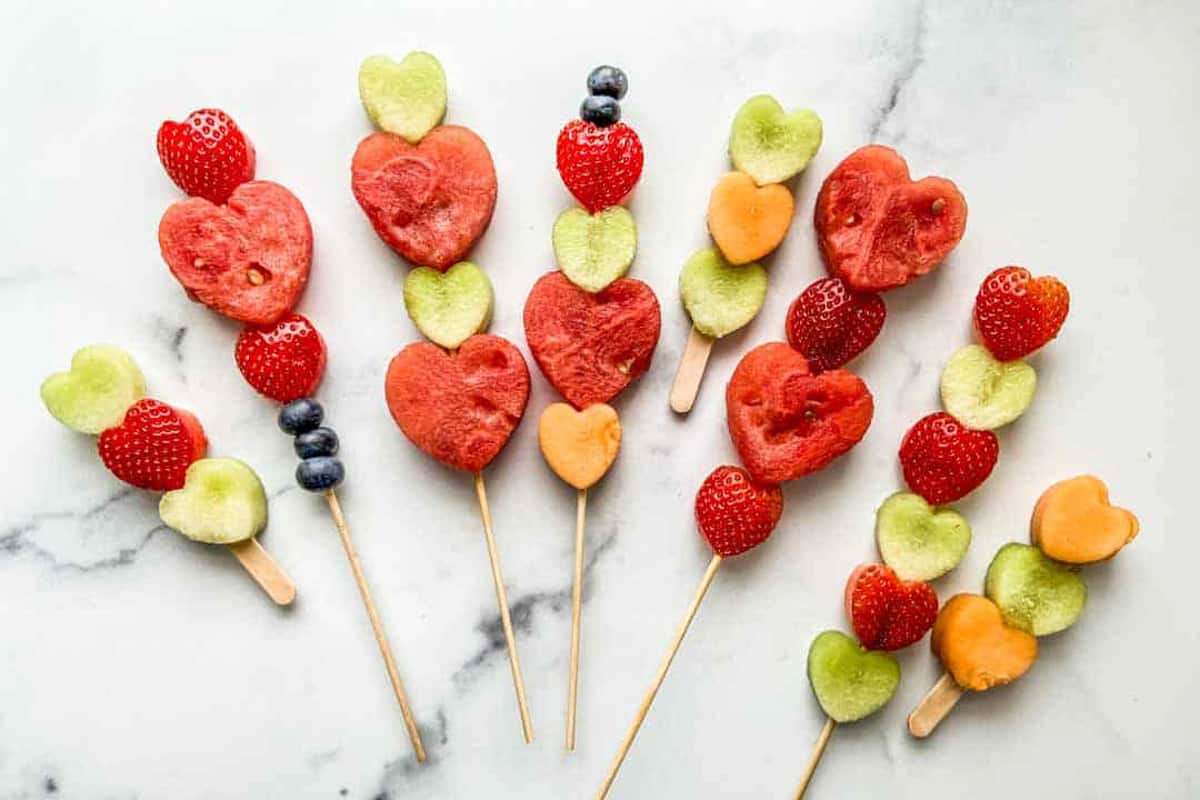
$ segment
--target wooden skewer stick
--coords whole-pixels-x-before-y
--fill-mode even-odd
[[[670,393],[670,406],[676,413],[687,414],[693,407],[712,347],[715,339],[699,332],[696,328],[692,326]]]
[[[806,767],[794,800],[802,800],[826,748],[836,723],[832,718],[828,717],[819,735],[813,752]]]
[[[475,476],[475,486],[479,502],[480,510],[503,631],[505,636],[514,686],[518,702],[523,734],[526,743],[532,743],[534,736],[510,615],[508,603],[493,533],[491,517],[482,474],[478,472]]]
[[[377,610],[374,603],[345,519],[335,492],[331,489],[324,494],[350,565],[385,665],[390,682],[397,700],[418,762],[426,761],[426,754],[416,722],[403,686]]]
[[[949,673],[944,673],[918,705],[908,717],[908,728],[911,735],[918,738],[924,738],[931,734],[942,720],[948,715],[962,696],[964,692]]]
[[[254,537],[227,545],[229,549],[258,584],[277,605],[284,606],[290,605],[294,601],[296,594],[296,585]]]
[[[604,800],[607,796],[658,691],[666,675],[695,615],[715,576],[722,560],[721,556],[714,554],[707,568],[675,637],[650,689],[644,698],[632,724],[597,796],[597,800]]]
[[[584,558],[584,543],[587,489],[578,489],[575,543],[574,578],[572,597],[572,630],[571,635],[566,740],[566,748],[569,753],[575,750],[576,716],[581,622],[581,610]]]

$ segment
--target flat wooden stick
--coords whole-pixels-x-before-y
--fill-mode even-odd
[[[806,767],[794,800],[802,800],[825,750],[836,723],[833,719],[828,717],[819,735],[813,752]]]
[[[714,554],[707,568],[675,637],[650,689],[643,699],[633,723],[626,736],[597,796],[597,800],[606,798],[636,736],[685,636],[692,621],[717,572],[722,560],[721,556]]]
[[[572,597],[572,625],[570,655],[566,738],[566,748],[569,753],[575,750],[576,717],[581,617],[581,609],[584,557],[584,541],[587,493],[587,489],[578,489],[575,544],[574,579]]]
[[[908,728],[911,735],[918,738],[924,738],[931,734],[942,720],[949,714],[965,691],[957,684],[949,673],[944,673],[918,705],[908,717]]]
[[[258,584],[277,605],[284,606],[290,605],[294,601],[296,594],[296,585],[260,544],[255,536],[251,538],[227,545],[229,549]]]
[[[497,600],[499,606],[502,626],[506,641],[513,682],[518,702],[523,735],[526,743],[532,743],[534,734],[511,621],[509,608],[492,527],[492,522],[483,479],[481,473],[476,473],[475,483]]]
[[[716,340],[699,332],[696,328],[692,326],[670,393],[670,406],[676,413],[687,414],[693,407],[712,347]]]
[[[351,538],[350,533],[335,492],[331,489],[325,493],[329,508],[350,565],[385,665],[390,682],[399,705],[418,762],[425,762],[426,754],[416,721],[404,689],[378,613]]]

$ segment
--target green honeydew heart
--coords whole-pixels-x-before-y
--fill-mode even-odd
[[[952,508],[934,508],[916,493],[900,492],[888,497],[877,511],[875,527],[877,546],[884,562],[904,581],[930,581],[950,571],[962,560],[971,542],[972,533],[967,520]]]
[[[680,292],[683,303],[696,329],[707,336],[720,338],[737,330],[751,321],[761,308],[765,299],[767,287],[767,274],[765,269],[756,262],[735,266],[728,263],[715,248],[705,248],[692,255],[685,264],[680,276]]]
[[[985,593],[1000,609],[1007,623],[1036,636],[1044,636],[1069,628],[1082,614],[1087,599],[1087,586],[1080,575],[1046,556],[1036,547],[1018,543],[1008,543],[999,550],[989,566],[985,581]]]
[[[40,392],[43,403],[51,415],[60,422],[75,431],[94,435],[122,423],[127,409],[145,395],[145,380],[135,361],[124,351],[108,345],[98,344],[81,348],[73,355],[69,371],[57,373],[48,377],[42,384]]]
[[[747,100],[734,117],[729,145],[730,158],[737,169],[750,175],[759,186],[785,181],[803,170],[820,147],[822,140],[822,122],[817,114],[808,110],[785,111],[777,100],[769,95],[758,95]]]
[[[485,329],[491,318],[493,303],[493,288],[486,274],[472,262],[459,262],[443,273],[425,266],[411,270],[405,282],[404,299],[408,313],[420,331],[433,342],[447,349],[457,349],[467,338]]]
[[[369,56],[361,65],[358,78],[360,99],[370,119],[382,130],[399,135],[414,145],[442,121],[447,105],[447,87],[445,74],[438,60],[429,53],[415,51],[408,54],[399,62],[382,55]]]
[[[552,243],[559,268],[571,282],[588,292],[599,292],[626,273],[634,259],[637,243],[637,228],[632,214],[622,206],[613,206],[592,215],[580,208],[571,208],[561,213],[555,221],[552,232]]]
[[[819,634],[811,644],[807,661],[808,676],[817,700],[827,715],[838,723],[854,722],[873,714],[889,702],[898,687],[901,673],[898,662],[889,653],[866,651],[852,638],[836,630],[828,630]]]
[[[165,493],[160,501],[159,512],[163,522],[189,539],[210,544],[228,544],[248,539],[262,531],[267,522],[267,498],[261,481],[253,469],[240,460],[229,458],[203,458],[188,466],[184,488]]]
[[[1021,360],[1003,362],[996,360],[983,345],[973,344],[961,348],[953,354],[943,369],[940,382],[941,398],[946,411],[967,427],[977,430],[993,430],[1010,423],[1020,417],[1030,405],[1035,395],[1037,378],[1033,367]]]

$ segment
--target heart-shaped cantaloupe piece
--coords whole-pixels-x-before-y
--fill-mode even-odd
[[[621,426],[617,413],[612,407],[602,403],[594,404],[578,412],[570,404],[558,402],[551,405],[544,411],[539,422],[538,435],[539,446],[548,465],[565,482],[578,489],[587,489],[601,479],[614,461],[618,452],[621,438]]]
[[[982,691],[1017,680],[1031,667],[1037,657],[1038,647],[1036,638],[1027,632],[1006,625],[999,607],[988,598],[972,594],[960,594],[951,598],[942,608],[933,629],[931,642],[933,651],[959,686],[976,691]]]
[[[776,184],[759,187],[749,175],[741,172],[731,172],[724,175],[711,192],[707,214],[707,223],[710,234],[727,261],[734,265],[743,265],[768,255],[775,250],[787,235],[794,212],[794,201],[791,193],[784,185]]]
[[[447,106],[447,87],[445,74],[438,60],[430,53],[415,51],[408,54],[399,62],[382,55],[369,56],[361,65],[358,78],[360,98],[369,117],[381,130],[400,135],[411,143],[417,143],[442,120]]]
[[[1031,522],[1031,540],[1049,557],[1062,562],[1074,564],[1087,564],[1110,559],[1126,544],[1135,538],[1139,530],[1138,519],[1131,511],[1110,504],[1107,486],[1098,477],[1082,475],[1055,484],[1045,491],[1036,503]]]
[[[739,110],[733,122],[729,146],[731,160],[738,169],[750,175],[760,185],[783,182],[804,169],[822,143],[822,124],[818,114],[808,110],[785,112],[780,103],[770,95],[758,95],[747,100]]]
[[[43,382],[40,392],[43,403],[53,417],[72,430],[93,435],[120,424],[129,408],[145,395],[145,384],[143,376],[135,361],[124,351],[109,345],[98,344],[81,348],[73,355],[70,370],[51,375]]]
[[[447,349],[456,349],[469,337],[484,330],[491,319],[493,304],[493,289],[487,275],[472,262],[459,262],[444,273],[428,267],[412,269],[406,279],[404,289],[405,306],[415,325],[430,340]]]

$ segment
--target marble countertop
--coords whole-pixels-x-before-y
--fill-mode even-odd
[[[308,4],[209,2],[188,4],[9,3],[0,13],[0,72],[5,75],[0,316],[7,356],[0,579],[0,798],[582,798],[594,795],[710,556],[692,524],[691,497],[708,470],[735,457],[724,426],[723,385],[742,352],[779,337],[787,303],[822,271],[809,219],[820,180],[851,150],[872,140],[900,148],[916,175],[939,173],[957,181],[971,206],[964,242],[935,275],[887,296],[890,317],[878,344],[854,365],[876,394],[876,420],[862,445],[821,474],[785,487],[786,515],[771,542],[721,569],[612,793],[614,798],[790,797],[823,719],[804,676],[807,645],[822,628],[843,627],[842,585],[853,565],[873,557],[873,509],[901,484],[895,454],[903,430],[936,406],[940,365],[968,336],[973,292],[987,271],[1010,262],[1062,276],[1072,291],[1072,313],[1061,337],[1034,361],[1041,379],[1034,408],[1001,436],[1001,461],[990,481],[961,505],[976,534],[964,564],[936,585],[941,596],[977,589],[998,545],[1024,536],[1033,500],[1051,481],[1091,470],[1142,520],[1142,536],[1115,561],[1088,571],[1089,609],[1073,630],[1043,641],[1040,661],[1018,685],[966,699],[929,741],[910,739],[903,720],[940,672],[925,642],[900,654],[904,677],[894,701],[874,718],[836,729],[810,798],[1196,797],[1200,790],[1199,639],[1194,621],[1197,538],[1180,515],[1197,432],[1191,416],[1198,386],[1186,328],[1197,294],[1200,8],[1184,0],[1138,4],[895,2],[697,4],[683,17],[668,2],[609,3],[597,8],[444,2]],[[396,430],[381,397],[387,359],[417,335],[402,306],[403,264],[375,237],[349,191],[349,155],[370,126],[356,99],[355,70],[365,54],[432,50],[450,78],[450,121],[471,126],[490,144],[501,191],[493,224],[473,255],[497,286],[494,332],[525,346],[519,310],[534,279],[553,266],[549,226],[569,200],[554,169],[553,138],[581,101],[584,75],[595,63],[619,63],[632,77],[623,113],[645,142],[646,168],[632,206],[641,234],[633,275],[651,283],[663,303],[663,335],[651,371],[617,401],[626,430],[620,459],[590,500],[578,752],[563,753],[574,496],[541,462],[533,422],[553,393],[535,370],[530,416],[486,475],[538,739],[523,745],[471,481],[421,456]],[[293,485],[294,457],[269,404],[248,391],[230,358],[237,327],[187,299],[161,263],[154,231],[163,209],[177,197],[153,151],[157,123],[207,104],[230,110],[257,145],[260,177],[283,182],[304,201],[316,232],[312,283],[299,308],[324,330],[331,358],[320,395],[341,438],[349,476],[341,496],[431,753],[427,766],[416,765],[325,505]],[[115,342],[137,356],[154,395],[200,415],[215,453],[241,456],[261,472],[272,501],[265,544],[300,586],[293,609],[274,608],[223,550],[189,542],[159,525],[154,496],[122,487],[95,459],[90,440],[67,433],[42,411],[35,387],[82,343]],[[674,285],[683,259],[704,242],[707,193],[724,168],[728,124],[742,99],[764,91],[824,117],[825,144],[797,185],[797,222],[771,266],[769,300],[753,324],[717,346],[696,409],[685,419],[669,412],[666,394],[689,328]]]

